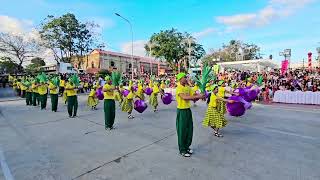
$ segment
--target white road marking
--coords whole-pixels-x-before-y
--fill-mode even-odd
[[[2,150],[1,149],[0,147],[0,162],[3,173],[4,176],[6,180],[14,180],[14,179],[8,166],[6,162],[4,154]]]

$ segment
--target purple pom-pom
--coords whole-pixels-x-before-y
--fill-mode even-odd
[[[104,99],[103,88],[101,87],[99,88],[98,88],[96,92],[96,96],[99,100],[103,100]]]
[[[133,87],[133,91],[136,92],[137,92],[138,88],[136,85],[134,86]]]
[[[166,105],[168,105],[172,102],[173,98],[172,94],[170,93],[165,93],[162,98],[163,103]]]
[[[125,89],[122,91],[122,95],[125,97],[127,97],[130,92],[129,90]]]
[[[145,94],[150,95],[151,95],[153,91],[152,88],[148,87],[145,89]]]
[[[245,100],[242,97],[238,96],[232,96],[227,99],[232,100],[236,101],[233,103],[228,103],[226,104],[227,110],[231,116],[235,116],[237,117],[241,116],[245,114],[245,108],[244,103],[240,102]]]
[[[147,108],[148,107],[146,103],[144,102],[146,101],[140,100],[136,100],[134,103],[134,108],[137,112],[141,113],[145,111]]]

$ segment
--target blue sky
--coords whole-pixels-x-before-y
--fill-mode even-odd
[[[154,33],[167,29],[176,28],[180,31],[186,31],[194,34],[197,38],[199,43],[203,44],[207,52],[211,49],[217,49],[224,43],[228,43],[231,39],[235,39],[257,44],[261,47],[262,53],[266,55],[272,54],[277,61],[283,60],[278,55],[281,50],[288,48],[292,48],[292,60],[296,62],[301,62],[304,57],[306,59],[308,51],[316,55],[316,47],[320,46],[320,20],[319,18],[320,6],[319,0],[233,0],[229,1],[207,0],[88,0],[1,0],[0,13],[0,18],[5,18],[8,20],[0,22],[0,31],[2,26],[8,26],[12,20],[17,24],[8,27],[13,28],[18,28],[22,29],[28,26],[37,26],[48,14],[58,16],[68,12],[73,13],[83,21],[89,20],[93,20],[102,25],[103,41],[109,46],[105,49],[116,51],[129,52],[131,38],[127,23],[113,14],[117,12],[132,21],[134,33],[134,44],[135,54],[143,55],[143,45],[149,38]]]

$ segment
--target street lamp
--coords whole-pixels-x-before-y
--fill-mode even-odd
[[[117,16],[118,16],[124,20],[129,24],[131,33],[132,46],[131,49],[131,66],[132,76],[132,80],[134,79],[133,68],[134,70],[133,65],[134,61],[133,58],[133,30],[132,25],[130,21],[119,14],[117,13],[114,14]]]

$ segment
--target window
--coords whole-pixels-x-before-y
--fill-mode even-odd
[[[94,62],[92,61],[91,63],[91,67],[94,68]]]
[[[66,70],[72,70],[72,67],[70,66],[66,68],[68,69]]]
[[[111,67],[114,67],[115,65],[114,61],[111,61],[110,64]]]
[[[132,68],[131,62],[129,65],[129,68]]]

